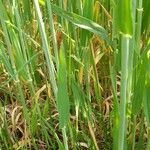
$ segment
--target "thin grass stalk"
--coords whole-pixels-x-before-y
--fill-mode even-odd
[[[27,54],[27,49],[25,45],[24,38],[24,36],[21,30],[21,20],[18,9],[18,6],[15,6],[14,10],[16,17],[15,15],[16,19],[17,25],[19,32],[19,34],[20,42],[23,54],[25,61],[26,63],[28,61]],[[25,67],[27,72],[29,85],[32,97],[33,95],[34,97],[35,91],[33,84],[32,79],[30,72],[30,70],[28,65],[27,63],[26,67]]]
[[[135,41],[134,41],[135,46],[136,50],[135,48],[134,61],[134,65],[135,67],[137,63],[140,56],[140,45],[141,33],[142,17],[142,11],[143,13],[142,4],[142,0],[138,0],[140,1],[134,3],[136,6],[137,4],[137,25],[133,28],[135,28],[135,34],[134,32]],[[135,144],[136,128],[136,115],[134,115],[133,118],[133,128],[132,133],[133,135],[132,140],[133,138],[132,143],[132,150],[136,149],[135,148]],[[136,87],[137,78],[138,72],[139,71],[138,68],[137,68],[134,73],[133,76],[134,74],[134,86]]]
[[[56,36],[56,33],[54,28],[54,24],[52,11],[51,4],[50,0],[46,0],[47,4],[48,14],[50,27],[52,38],[54,50],[56,62],[57,71],[59,68],[59,63],[58,48]]]
[[[71,37],[71,38],[68,38],[67,41],[68,41],[67,46],[65,42],[66,40],[64,42],[65,44],[64,45],[66,48],[64,49],[68,49],[66,52],[67,64],[68,64],[67,66],[68,70],[67,68],[68,72],[67,70],[68,76],[68,83],[69,91],[68,91],[70,94],[71,90],[71,79],[72,79],[71,75],[73,71],[72,61],[72,57],[71,57],[73,49],[73,44],[71,39],[74,34],[74,30],[75,26],[69,22],[67,21],[65,22],[66,26],[64,24],[64,27],[68,26],[67,27],[66,29],[65,27],[65,32],[67,32],[69,37]],[[71,1],[67,1],[67,11],[69,12],[73,12],[72,4]],[[68,48],[66,47],[70,47]]]
[[[141,31],[141,25],[142,21],[141,23],[142,19],[142,0],[139,0],[137,4],[137,23],[135,31],[135,48],[134,61],[134,65],[135,67],[137,63],[140,56],[140,45]],[[136,84],[137,75],[137,71],[138,71],[136,68],[134,75],[134,81],[135,79],[134,83]]]
[[[92,44],[92,41],[91,44],[91,53],[90,51],[91,55],[90,53],[91,57],[91,62],[93,66],[94,79],[95,81],[94,80],[95,84],[95,94],[98,101],[99,102],[101,102],[102,98],[101,91],[101,87],[99,81],[98,72],[96,66],[95,58],[94,53],[94,48]],[[100,109],[101,111],[101,108]]]
[[[86,50],[85,48],[85,56],[87,56],[83,58],[85,66],[84,69],[85,76],[84,79],[85,77],[85,82],[86,94],[88,98],[88,103],[87,101],[88,105],[91,101],[90,86],[90,75],[89,71],[90,61],[90,49],[89,46]]]
[[[128,86],[127,88],[128,72],[128,65],[129,49],[129,41],[130,37],[128,35],[124,35],[124,33],[121,38],[122,43],[121,46],[121,54],[122,52],[121,59],[121,94],[120,111],[120,128],[119,137],[118,150],[124,150],[124,145],[126,129],[126,111],[127,95],[127,90]]]
[[[137,4],[137,25],[135,31],[135,48],[134,61],[134,65],[135,67],[140,57],[140,46],[141,32],[142,17],[142,10],[143,12],[142,5],[142,0],[139,0]],[[136,80],[137,76],[136,78],[138,70],[136,68],[134,76],[135,80],[135,84],[136,82]]]
[[[37,14],[37,17],[39,24],[40,31],[42,40],[43,48],[46,59],[47,65],[48,65],[49,75],[49,79],[51,83],[55,98],[56,96],[57,98],[57,90],[58,90],[55,77],[55,70],[54,65],[52,59],[52,57],[49,50],[49,46],[48,43],[45,29],[43,20],[42,19],[42,15],[40,9],[39,3],[38,0],[34,0],[34,3]]]
[[[136,78],[133,79],[134,71],[133,72],[134,66],[134,61],[133,57],[134,59],[135,43],[135,38],[136,22],[136,9],[137,1],[133,1],[132,3],[132,7],[133,21],[133,37],[130,42],[129,63],[129,73],[130,71],[129,78],[129,98],[131,97],[131,93],[134,88],[134,85],[136,85],[135,83],[136,83]],[[132,119],[133,124],[131,126],[131,130],[132,134],[131,132],[132,137],[131,142],[132,142],[131,146],[132,150],[134,150],[135,146],[135,142],[136,130],[136,116],[134,113]],[[132,106],[134,107],[133,104]],[[135,82],[134,84],[134,80]]]
[[[117,150],[118,146],[117,148],[118,144],[119,140],[118,141],[119,136],[118,138],[119,132],[119,118],[120,120],[119,113],[119,105],[117,93],[116,74],[115,67],[113,66],[112,68],[110,65],[110,73],[113,90],[114,104],[114,112],[113,110],[114,117],[113,121],[114,127],[112,133],[113,131],[113,150]]]
[[[65,150],[69,150],[68,145],[67,137],[66,132],[66,126],[62,128],[63,139],[65,148]]]
[[[140,52],[140,46],[141,32],[142,18],[142,14],[143,10],[142,5],[143,0],[139,0],[137,4],[137,20],[136,33],[135,38],[137,46],[136,47],[136,51],[139,58]]]
[[[95,147],[96,150],[100,150],[98,146],[97,141],[95,136],[94,131],[92,127],[92,125],[88,119],[88,125],[90,133],[94,143]]]

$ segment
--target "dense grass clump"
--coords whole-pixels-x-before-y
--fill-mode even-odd
[[[150,1],[146,0],[55,0],[0,0],[0,150],[9,149],[19,150],[24,149],[30,149],[45,150],[49,149],[72,150],[84,149],[95,150],[126,150],[149,150],[150,148],[150,42],[150,15],[149,11]]]

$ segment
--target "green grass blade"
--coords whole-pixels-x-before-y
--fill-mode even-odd
[[[59,118],[60,128],[62,128],[67,125],[67,124],[69,120],[69,108],[70,110],[69,103],[68,91],[67,86],[67,76],[66,67],[65,56],[63,51],[65,50],[61,49],[60,54],[60,62],[59,66],[60,65],[58,73],[58,89],[57,102],[57,106],[59,114]]]
[[[66,19],[71,22],[75,25],[81,28],[89,31],[94,33],[95,34],[99,35],[102,39],[106,40],[109,44],[112,44],[109,38],[107,31],[101,26],[91,20],[84,17],[76,14],[74,13],[67,12],[63,10],[57,6],[52,4],[52,8],[54,12],[55,13],[60,16]]]
[[[130,38],[125,35],[122,35],[122,45],[121,49],[122,54],[121,71],[121,95],[120,112],[120,127],[118,147],[118,150],[123,150],[124,148],[125,137],[126,129],[126,114],[127,98],[127,87],[128,89],[127,85],[128,81],[127,83],[128,77],[128,63],[129,59],[128,61],[129,51],[129,40]]]
[[[48,66],[49,74],[49,79],[51,82],[52,87],[55,97],[57,97],[57,86],[55,76],[55,70],[54,65],[52,59],[52,57],[49,50],[49,46],[48,43],[45,29],[43,20],[42,19],[42,15],[40,9],[39,3],[38,0],[34,0],[34,4],[36,9],[38,22],[39,24],[40,31],[43,45],[44,53],[45,53],[46,61]]]
[[[130,0],[115,0],[116,10],[114,10],[118,12],[114,13],[117,15],[116,20],[117,22],[116,23],[117,27],[115,28],[119,28],[116,30],[120,30],[122,33],[132,35],[133,33],[133,29],[132,14],[132,1]]]

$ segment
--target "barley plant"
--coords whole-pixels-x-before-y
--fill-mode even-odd
[[[0,0],[0,150],[81,150],[150,150],[150,7],[150,0]]]

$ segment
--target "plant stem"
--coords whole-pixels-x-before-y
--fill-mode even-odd
[[[66,132],[66,126],[62,128],[63,138],[64,142],[65,150],[68,150],[68,145]]]
[[[120,140],[118,144],[119,144],[118,146],[118,150],[123,150],[124,148],[125,133],[126,129],[126,111],[127,95],[127,87],[128,71],[128,65],[129,49],[129,36],[123,34],[122,37],[121,41],[122,41],[121,51],[122,55],[121,68],[121,94],[120,111],[120,125],[119,140]]]

